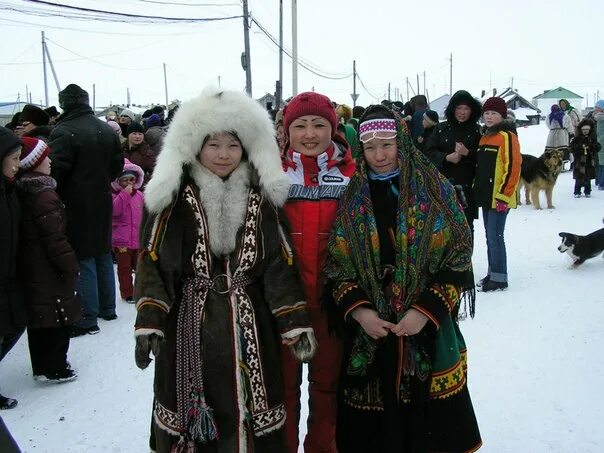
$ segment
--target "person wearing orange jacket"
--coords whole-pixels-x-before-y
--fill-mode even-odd
[[[309,406],[308,431],[304,443],[304,451],[315,453],[335,453],[336,397],[342,351],[340,340],[329,332],[326,314],[321,310],[319,301],[324,290],[324,280],[321,276],[326,259],[328,239],[338,208],[339,200],[355,170],[355,166],[350,149],[344,138],[337,133],[337,116],[330,99],[323,95],[312,92],[305,92],[294,97],[283,110],[283,125],[287,140],[283,161],[284,170],[292,183],[284,211],[290,226],[290,233],[296,259],[304,289],[310,319],[319,346],[315,356],[309,365]],[[285,384],[286,430],[289,453],[298,453],[298,429],[300,418],[300,389],[302,374],[301,365],[293,360],[285,347],[283,353],[284,380]]]
[[[512,121],[507,120],[507,107],[505,101],[499,97],[491,97],[484,103],[482,108],[485,127],[476,155],[477,164],[474,185],[474,195],[477,206],[482,207],[482,214],[486,233],[488,262],[489,266],[487,275],[478,284],[483,292],[508,289],[507,258],[504,237],[505,224],[508,213],[511,208],[516,208],[517,192],[520,176],[522,160],[518,138]]]

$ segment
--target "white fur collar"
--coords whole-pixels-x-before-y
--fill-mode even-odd
[[[244,223],[247,209],[250,184],[250,172],[247,162],[242,162],[231,174],[227,180],[223,180],[199,163],[192,164],[189,169],[192,178],[199,189],[200,199],[208,221],[210,245],[212,252],[217,256],[227,256],[235,250],[238,230]]]

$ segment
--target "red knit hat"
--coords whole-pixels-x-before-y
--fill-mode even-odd
[[[20,157],[20,169],[25,171],[34,169],[50,154],[50,149],[44,141],[35,138],[27,137],[22,137],[21,141],[23,145]]]
[[[492,97],[487,99],[483,105],[482,110],[483,115],[485,111],[494,111],[500,114],[504,119],[507,118],[507,106],[505,102],[502,98],[498,97]]]
[[[337,116],[332,103],[329,98],[321,94],[313,92],[304,92],[294,97],[285,107],[283,111],[283,124],[285,133],[289,134],[289,127],[293,121],[300,117],[307,115],[316,115],[324,118],[329,121],[332,128],[332,137],[337,131]]]

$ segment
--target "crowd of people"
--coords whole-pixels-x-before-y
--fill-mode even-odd
[[[271,115],[243,93],[209,89],[165,117],[162,106],[146,111],[141,120],[127,107],[96,119],[85,91],[73,83],[58,94],[61,112],[28,104],[8,128],[0,128],[0,235],[5,245],[0,252],[0,361],[27,330],[33,378],[44,382],[69,382],[78,376],[68,360],[70,338],[99,333],[99,320],[116,321],[116,292],[124,303],[135,304],[135,364],[144,370],[155,356],[153,416],[149,444],[153,452],[297,452],[301,411],[302,362],[308,363],[309,413],[305,452],[473,452],[483,445],[467,384],[467,350],[458,319],[473,312],[477,288],[486,293],[509,288],[504,234],[507,217],[516,204],[522,156],[514,122],[503,99],[494,96],[481,103],[465,90],[453,94],[442,122],[425,97],[351,109],[315,92],[300,93]],[[551,131],[546,146],[571,150],[576,193],[590,194],[592,178],[604,190],[604,101],[598,101],[592,118],[584,118],[563,99],[545,120]],[[489,260],[487,275],[476,282],[473,274],[474,224],[481,208]],[[0,395],[0,409],[14,408],[18,401]]]

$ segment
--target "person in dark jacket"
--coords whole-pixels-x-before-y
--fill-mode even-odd
[[[30,104],[26,104],[23,109],[20,116],[20,125],[17,129],[17,134],[22,137],[32,137],[40,139],[47,142],[49,139],[52,129],[49,125],[50,118],[46,112],[37,106]]]
[[[26,322],[26,315],[19,288],[16,270],[16,262],[18,239],[18,229],[20,213],[17,196],[13,182],[19,167],[19,157],[21,149],[21,144],[17,136],[7,128],[0,127],[0,161],[2,165],[0,177],[0,244],[3,244],[0,248],[0,359],[1,361],[16,343],[24,331]],[[17,405],[17,400],[0,395],[0,409],[11,409]]]
[[[56,124],[57,120],[60,115],[60,113],[56,108],[55,106],[52,106],[45,109],[44,108],[44,112],[49,116],[49,125],[53,126],[54,125]]]
[[[570,146],[571,152],[574,158],[573,163],[573,178],[575,179],[574,196],[578,199],[581,195],[581,188],[583,188],[585,197],[589,198],[591,195],[591,180],[596,178],[596,168],[598,164],[598,153],[601,149],[601,145],[597,142],[595,123],[592,119],[584,119],[578,123],[575,136],[571,141]]]
[[[439,116],[437,112],[432,110],[426,110],[423,115],[423,120],[422,122],[423,130],[422,134],[418,137],[417,142],[417,147],[420,151],[424,151],[429,138],[432,134],[439,123]]]
[[[478,218],[478,209],[474,199],[472,186],[474,181],[476,169],[476,154],[481,136],[480,128],[478,121],[481,115],[481,104],[468,91],[460,90],[452,96],[445,111],[446,121],[439,124],[428,140],[424,152],[444,176],[454,184],[462,187],[466,200],[467,207],[463,210],[473,234],[474,229],[473,225],[474,219]]]
[[[118,137],[105,122],[96,118],[89,104],[88,93],[75,84],[69,84],[59,95],[60,106],[64,111],[52,133],[50,142],[52,165],[51,175],[57,182],[57,191],[65,204],[67,217],[67,236],[78,258],[81,273],[77,289],[83,306],[83,317],[73,328],[72,336],[99,332],[97,317],[115,319],[115,282],[111,252],[112,206],[111,183],[121,172],[124,160]]]
[[[166,133],[166,130],[161,126],[162,122],[161,117],[157,114],[153,114],[148,117],[145,123],[146,125],[146,130],[144,136],[144,141],[148,143],[151,149],[156,156],[160,153]]]
[[[429,108],[426,96],[422,95],[417,95],[410,100],[413,111],[412,116],[411,114],[410,129],[411,135],[415,146],[418,147],[418,139],[421,135],[423,131],[423,115]]]
[[[143,126],[137,122],[132,122],[127,129],[126,141],[121,145],[123,151],[124,157],[142,169],[144,173],[144,183],[141,190],[144,190],[144,188],[151,178],[157,159],[157,155],[146,141]]]
[[[81,318],[82,309],[75,292],[75,286],[79,271],[78,260],[65,234],[65,211],[64,206],[55,190],[56,182],[50,175],[50,148],[41,140],[22,136],[23,144],[20,163],[20,171],[17,182],[21,213],[19,237],[18,264],[28,316],[28,341],[34,379],[47,382],[67,382],[76,378],[78,374],[68,365],[67,358],[71,325]]]

